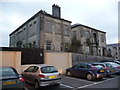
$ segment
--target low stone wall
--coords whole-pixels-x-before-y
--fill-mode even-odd
[[[80,62],[99,62],[103,60],[115,60],[113,58],[101,56],[98,56],[86,55],[76,53],[72,53],[72,63],[73,65]]]

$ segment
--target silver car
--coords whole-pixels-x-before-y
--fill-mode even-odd
[[[54,66],[50,65],[33,65],[29,67],[22,73],[22,74],[26,82],[28,82],[32,84],[34,84],[35,88],[39,88],[41,86],[55,85],[58,86],[60,85],[61,81],[60,73],[58,71]]]

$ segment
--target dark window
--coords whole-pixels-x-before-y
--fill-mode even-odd
[[[61,34],[61,25],[60,24],[56,24],[56,34]]]
[[[78,65],[73,66],[73,68],[80,68],[80,64],[76,64]]]
[[[27,72],[32,72],[34,68],[34,66],[29,67],[26,71]]]
[[[96,33],[93,33],[94,43],[97,44],[97,37]]]
[[[104,37],[105,36],[101,35],[101,42],[104,42]]]
[[[82,64],[81,63],[80,68],[87,68],[87,64]]]
[[[73,31],[73,39],[76,39],[76,31]]]
[[[65,25],[64,28],[64,35],[68,36],[69,35],[69,31],[68,28],[69,30],[68,26]]]
[[[36,71],[40,68],[36,66],[35,66],[33,71],[31,72],[38,72]]]
[[[117,49],[117,47],[113,47],[113,49]]]
[[[52,31],[52,22],[50,21],[46,21],[46,32],[47,32],[51,33]]]
[[[33,23],[36,24],[36,21]]]
[[[52,42],[48,41],[46,43],[46,48],[47,50],[51,50],[51,43]]]
[[[36,46],[36,42],[34,40],[33,45],[34,49]]]
[[[47,67],[42,67],[41,70],[42,73],[51,73],[58,72],[58,70],[53,66],[45,66]]]
[[[33,24],[28,25],[31,27],[32,25]]]
[[[13,76],[18,74],[16,73],[15,72],[12,68],[0,68],[0,76]]]

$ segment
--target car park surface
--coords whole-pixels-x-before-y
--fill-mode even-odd
[[[18,73],[15,68],[11,67],[0,67],[0,83],[2,83],[2,89],[11,88],[19,88],[24,89],[25,87],[25,83],[23,77],[20,75]]]
[[[43,87],[40,89],[44,90],[48,89],[49,90],[56,90],[62,88],[75,89],[76,90],[80,88],[93,88],[91,87],[95,88],[99,87],[100,88],[118,88],[119,85],[118,80],[120,77],[119,75],[112,75],[107,77],[101,78],[103,79],[98,79],[91,81],[86,80],[86,79],[75,77],[70,77],[63,75],[61,77],[61,82],[60,86],[56,87],[52,86]],[[27,85],[28,90],[32,88],[33,88],[35,87],[31,84],[27,83],[26,85]]]
[[[95,67],[93,66],[89,63],[79,63],[70,68],[66,69],[66,75],[71,76],[79,77],[83,77],[89,80],[97,79],[98,78],[102,78],[106,76],[106,73],[104,68],[100,67]]]
[[[33,65],[29,67],[22,73],[22,74],[26,82],[28,82],[34,85],[35,88],[39,88],[39,86],[45,86],[52,85],[59,86],[61,82],[61,79],[60,74],[56,68],[54,66],[50,65]]]

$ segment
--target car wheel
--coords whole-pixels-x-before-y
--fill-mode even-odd
[[[66,74],[68,75],[66,76],[69,76],[70,78],[71,74],[68,70]]]
[[[39,88],[40,86],[39,87],[39,82],[37,81],[35,81],[34,86],[35,88]]]
[[[91,74],[87,74],[87,80],[93,80],[93,75]]]

